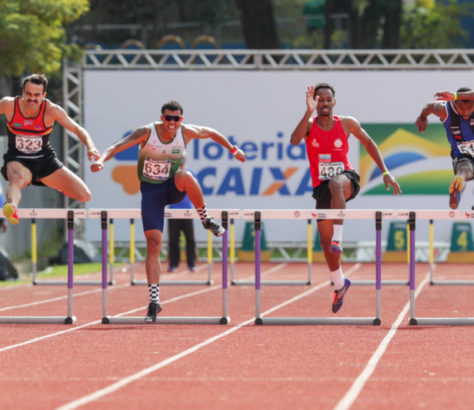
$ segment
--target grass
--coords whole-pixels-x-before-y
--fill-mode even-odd
[[[37,272],[37,278],[45,279],[50,278],[56,278],[67,277],[68,269],[68,265],[53,265],[40,272]],[[102,268],[102,263],[85,263],[81,264],[74,264],[74,276],[78,276],[96,272],[101,272]],[[19,280],[9,281],[0,281],[0,287],[25,284],[32,282],[31,273],[27,274],[21,274]]]

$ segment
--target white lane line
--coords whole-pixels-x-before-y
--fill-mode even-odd
[[[57,410],[72,410],[97,400],[118,390],[146,376],[191,354],[196,352],[204,347],[213,343],[235,332],[245,326],[254,322],[255,318],[252,318],[238,324],[227,330],[162,361],[141,371],[124,378],[102,389],[96,391],[90,394],[59,407]],[[327,281],[319,285],[269,309],[262,313],[262,316],[269,314],[291,303],[303,298],[321,288],[328,285],[331,282]],[[359,268],[361,264],[356,264],[347,272],[349,273]],[[275,270],[280,265],[271,269]]]
[[[344,410],[349,409],[357,398],[372,374],[374,372],[376,367],[386,350],[391,340],[395,335],[403,319],[408,312],[410,307],[410,302],[409,300],[400,313],[388,332],[370,359],[364,369],[357,378],[344,396],[335,407],[334,410]],[[429,278],[429,272],[427,275],[419,285],[415,292],[415,300],[418,296],[424,287],[428,282]]]
[[[101,323],[101,320],[95,321],[64,330],[56,332],[32,339],[19,343],[0,348],[0,352],[6,351],[38,342],[43,340],[75,331],[83,328]],[[222,288],[220,284],[214,286],[184,294],[162,302],[163,306],[165,304],[172,303],[201,294]],[[266,275],[282,269],[287,263],[282,263],[271,268],[263,272],[262,275]],[[117,316],[125,316],[147,308],[142,306],[116,315]],[[93,293],[94,291],[86,291],[85,293]],[[129,286],[129,284],[119,286]],[[118,286],[114,286],[114,288],[118,288]],[[100,289],[95,291],[101,291]]]

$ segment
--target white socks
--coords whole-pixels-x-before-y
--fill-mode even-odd
[[[345,278],[342,271],[342,270],[341,266],[340,268],[336,270],[331,272],[331,276],[333,280],[334,284],[334,288],[335,290],[339,290],[344,286],[344,282]]]

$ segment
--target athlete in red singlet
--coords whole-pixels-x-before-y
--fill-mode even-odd
[[[22,96],[16,97],[5,97],[0,100],[0,114],[5,115],[7,121],[8,143],[8,152],[3,156],[4,164],[1,170],[2,174],[9,183],[6,193],[6,201],[3,207],[3,215],[13,224],[17,224],[19,220],[17,208],[22,197],[21,190],[30,184],[39,185],[45,185],[55,189],[74,199],[83,202],[89,201],[91,197],[89,189],[79,177],[65,167],[58,158],[49,141],[49,137],[56,122],[76,135],[86,147],[89,160],[98,159],[100,154],[86,130],[80,126],[60,107],[45,98],[48,81],[44,74],[33,74],[23,79]]]
[[[348,138],[350,134],[354,135],[364,146],[381,171],[387,191],[391,185],[395,194],[401,193],[400,187],[394,177],[389,173],[378,148],[375,143],[354,117],[340,117],[333,115],[333,109],[335,105],[335,89],[327,83],[321,83],[314,86],[308,86],[306,93],[306,112],[291,135],[291,144],[298,145],[305,139],[313,185],[313,196],[316,200],[316,209],[346,209],[346,202],[354,198],[359,191],[359,176],[353,169],[347,158],[348,148]],[[318,220],[318,228],[321,244],[334,284],[332,311],[336,313],[342,306],[344,296],[351,284],[350,280],[344,277],[340,263],[343,220]],[[312,118],[314,110],[318,111],[317,116]]]

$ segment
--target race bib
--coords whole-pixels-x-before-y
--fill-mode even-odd
[[[319,179],[322,180],[328,180],[339,174],[343,173],[344,169],[344,163],[342,162],[320,162],[319,165]]]
[[[474,157],[474,140],[472,141],[466,141],[458,143],[457,144],[458,149],[461,154],[469,155],[472,157]]]
[[[146,158],[144,162],[143,171],[143,176],[156,181],[161,181],[166,180],[169,178],[171,167],[171,161],[162,161],[149,158]]]
[[[15,145],[16,149],[23,153],[28,154],[33,154],[41,151],[42,147],[42,136],[24,136],[16,135],[15,141]]]

